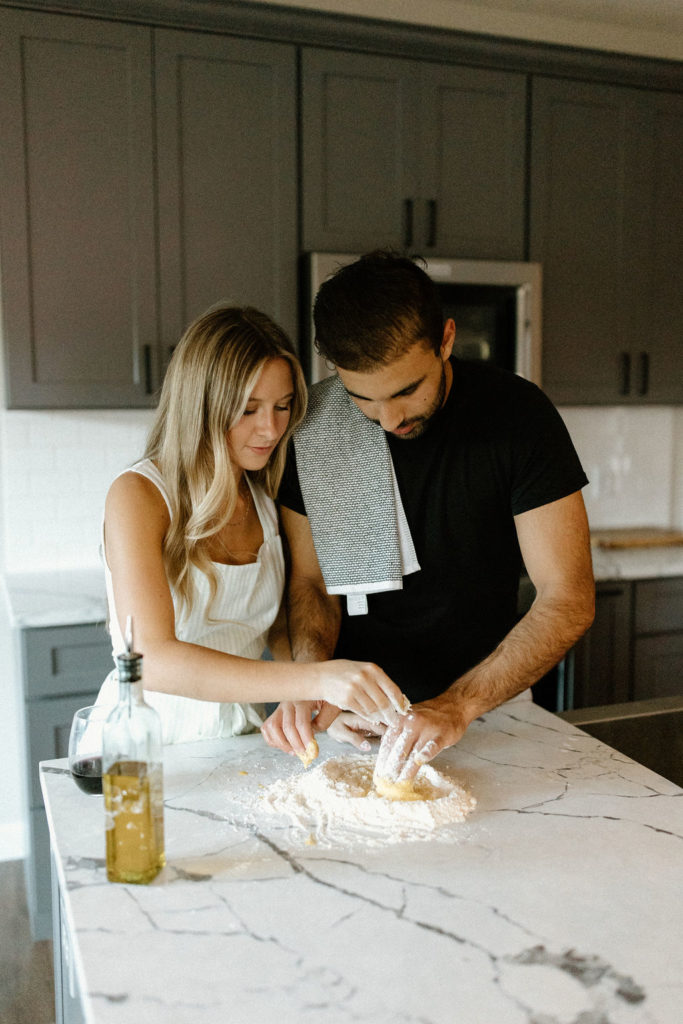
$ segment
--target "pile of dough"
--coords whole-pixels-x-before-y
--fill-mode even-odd
[[[413,780],[394,781],[386,778],[379,777],[375,779],[375,790],[379,796],[390,800],[405,801],[411,801],[424,799],[424,795],[418,792],[415,787]]]
[[[306,769],[311,763],[315,760],[319,753],[319,748],[316,740],[312,739],[308,744],[304,752],[297,752],[297,754]]]

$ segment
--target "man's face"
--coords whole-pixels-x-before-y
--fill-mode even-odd
[[[363,414],[393,436],[405,439],[414,439],[425,431],[430,420],[445,402],[452,382],[452,367],[448,361],[455,336],[455,326],[452,320],[447,320],[444,330],[444,335],[439,353],[425,343],[417,343],[402,356],[390,363],[370,372],[356,372],[337,367],[339,377],[350,396]]]

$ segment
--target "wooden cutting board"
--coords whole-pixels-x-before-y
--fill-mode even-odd
[[[624,528],[597,530],[591,532],[591,546],[609,549],[617,549],[647,547],[656,547],[678,545],[683,545],[683,531],[670,529],[650,527]]]

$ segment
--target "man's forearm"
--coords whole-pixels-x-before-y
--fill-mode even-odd
[[[338,599],[332,597],[307,580],[293,578],[290,582],[288,590],[288,621],[292,656],[295,661],[309,662],[329,660],[333,655],[339,633],[341,613]]]
[[[460,709],[470,721],[517,695],[537,681],[554,666],[588,629],[593,619],[594,607],[591,598],[587,593],[582,601],[553,599],[537,600],[526,615],[514,626],[492,653],[458,679],[442,696]]]

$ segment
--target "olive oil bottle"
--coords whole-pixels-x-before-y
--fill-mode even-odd
[[[161,725],[157,712],[144,701],[142,687],[142,655],[133,651],[133,624],[129,617],[126,627],[126,651],[116,658],[119,684],[119,700],[105,722],[103,733],[103,789],[105,814],[107,879],[113,882],[145,884],[153,880],[165,864],[163,814],[163,783]]]

